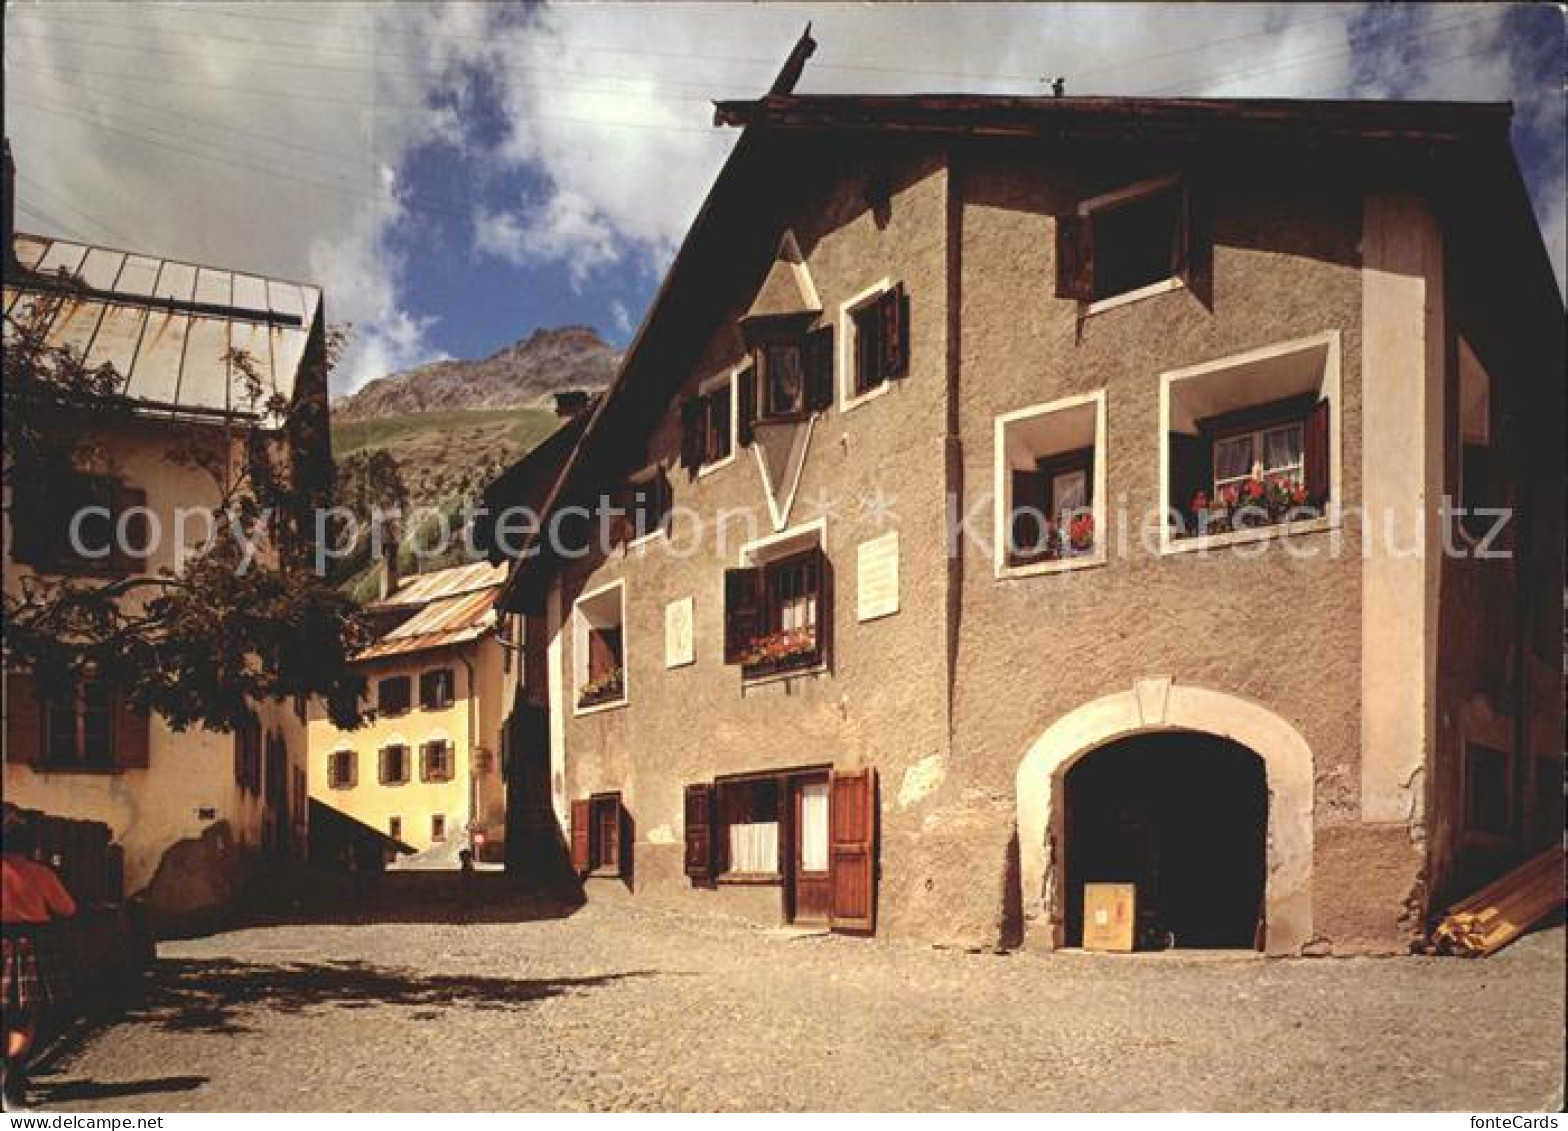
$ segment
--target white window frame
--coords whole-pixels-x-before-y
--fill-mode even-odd
[[[640,550],[657,540],[667,537],[671,519],[671,514],[667,512],[655,528],[646,534],[629,539],[623,548],[627,551]],[[655,479],[665,472],[662,462],[656,461],[627,477],[628,487],[632,486],[640,480]],[[734,428],[734,389],[732,385],[732,431]],[[735,455],[732,438],[731,457]]]
[[[1103,566],[1108,559],[1109,528],[1106,517],[1107,475],[1107,413],[1105,388],[1011,411],[995,417],[993,438],[994,492],[993,543],[994,574],[997,579],[1012,579]],[[1010,516],[1012,509],[1011,469],[1007,452],[1007,432],[1009,427],[1023,421],[1079,408],[1092,404],[1094,413],[1093,462],[1093,503],[1091,509],[1095,525],[1095,544],[1088,554],[1048,561],[1014,564],[1008,562],[1007,548],[1011,533]],[[1053,453],[1042,453],[1043,459]]]
[[[626,584],[624,579],[617,579],[582,594],[573,602],[572,621],[572,662],[573,676],[571,697],[574,716],[583,716],[626,707],[629,703],[630,677],[630,635],[627,630],[626,617]],[[582,606],[599,601],[605,594],[619,590],[619,605],[618,624],[621,631],[622,653],[622,692],[620,698],[584,707],[579,705],[581,690],[587,681],[588,642],[587,635],[590,624]]]
[[[848,412],[890,392],[898,382],[893,379],[885,379],[873,388],[863,393],[856,393],[854,387],[854,370],[856,335],[854,314],[892,289],[896,283],[890,276],[884,278],[855,294],[840,304],[838,310],[835,357],[836,379],[839,412]]]
[[[1095,213],[1113,211],[1116,207],[1175,188],[1180,190],[1185,205],[1188,190],[1180,173],[1172,173],[1148,179],[1081,201],[1077,208],[1077,214],[1092,224]],[[1117,295],[1081,302],[1082,312],[1086,315],[1096,314],[1151,297],[1187,287],[1186,267],[1183,271],[1169,277]]]
[[[700,463],[696,473],[699,478],[710,474],[730,465],[737,459],[740,445],[738,422],[739,413],[738,374],[746,367],[744,362],[733,366],[723,373],[705,380],[698,386],[698,397],[704,396],[726,385],[729,387],[729,426],[730,442],[728,455],[717,461]]]
[[[1211,458],[1216,471],[1218,466],[1217,452],[1221,444],[1230,443],[1243,438],[1248,439],[1252,446],[1253,459],[1249,464],[1248,472],[1242,475],[1221,479],[1216,475],[1211,477],[1210,490],[1212,495],[1217,495],[1223,485],[1244,481],[1252,476],[1253,468],[1258,469],[1261,479],[1294,470],[1296,479],[1301,480],[1305,474],[1305,427],[1301,421],[1271,425],[1246,432],[1239,432],[1216,439],[1211,442]],[[1263,454],[1266,450],[1266,436],[1271,433],[1294,430],[1300,433],[1301,439],[1299,446],[1303,456],[1297,463],[1277,468],[1270,468],[1263,463]]]
[[[828,552],[827,517],[820,517],[742,544],[738,554],[737,565],[741,567],[764,567],[769,563],[813,547],[819,548],[825,556]],[[742,679],[743,686],[748,688],[768,683],[820,674],[828,672],[831,658],[824,652],[822,661],[814,666]],[[825,609],[819,604],[815,611],[819,634],[822,630],[822,617],[834,615],[831,607]],[[718,606],[721,611],[725,608],[725,596],[721,571],[718,592]],[[720,660],[723,661],[724,632],[719,633]]]
[[[1265,346],[1191,366],[1163,372],[1160,376],[1160,408],[1156,478],[1159,485],[1160,554],[1164,556],[1334,530],[1342,526],[1343,454],[1342,432],[1341,335],[1337,329]],[[1320,517],[1298,521],[1282,522],[1250,529],[1177,538],[1166,517],[1171,513],[1169,440],[1173,389],[1184,381],[1195,380],[1231,369],[1315,348],[1325,348],[1325,371],[1318,391],[1329,400],[1329,498]],[[1260,405],[1276,398],[1271,393],[1259,397]]]

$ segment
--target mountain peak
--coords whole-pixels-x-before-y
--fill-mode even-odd
[[[481,360],[439,360],[373,380],[356,392],[333,402],[333,414],[340,419],[369,419],[420,412],[472,408],[508,408],[547,402],[555,392],[571,389],[599,390],[608,385],[620,363],[620,354],[587,325],[571,325],[553,328],[537,328],[524,338]]]

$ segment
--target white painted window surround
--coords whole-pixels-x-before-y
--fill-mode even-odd
[[[1105,565],[1110,528],[1106,520],[1106,391],[1102,389],[1023,408],[996,417],[994,427],[994,497],[993,552],[995,576],[1000,579],[1011,579]],[[1096,536],[1092,550],[1080,556],[1010,565],[1007,553],[1013,508],[1012,471],[1033,469],[1040,459],[1089,447],[1093,448],[1093,514]]]
[[[739,457],[739,393],[737,376],[747,363],[743,362],[732,367],[723,373],[705,380],[699,385],[698,394],[703,396],[727,385],[729,389],[729,428],[730,436],[729,453],[722,459],[700,465],[697,471],[698,477],[703,477],[731,464]]]
[[[625,707],[629,701],[630,641],[626,629],[626,587],[624,579],[618,579],[579,596],[573,604],[572,625],[572,662],[573,674],[572,699],[574,715],[581,716]],[[617,628],[621,629],[622,665],[622,694],[618,699],[585,707],[577,705],[582,689],[588,681],[588,632],[590,628]]]
[[[1197,420],[1310,392],[1329,402],[1329,499],[1322,517],[1218,534],[1177,538],[1170,522],[1162,523],[1160,553],[1182,553],[1336,529],[1342,524],[1342,450],[1341,335],[1336,329],[1281,342],[1161,374],[1156,480],[1160,485],[1160,514],[1169,516],[1177,502],[1170,493],[1170,432],[1197,433]]]
[[[856,334],[854,314],[894,287],[894,279],[885,277],[840,303],[838,314],[836,354],[836,379],[839,412],[847,412],[889,392],[898,382],[894,380],[885,380],[864,393],[856,394],[854,386]]]
[[[1183,181],[1179,174],[1168,174],[1135,183],[1131,185],[1081,201],[1076,210],[1081,217],[1092,217],[1097,213],[1107,213],[1119,206],[1181,186]],[[1086,316],[1105,312],[1144,299],[1187,287],[1187,280],[1184,272],[1129,291],[1080,304],[1081,312]]]

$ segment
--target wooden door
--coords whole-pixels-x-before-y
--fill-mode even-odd
[[[833,773],[830,779],[830,865],[829,892],[830,924],[835,931],[874,934],[877,867],[877,785],[875,769],[868,768],[860,771]]]
[[[827,774],[794,777],[790,784],[790,802],[792,810],[792,896],[793,922],[824,923],[829,919],[830,885],[830,839],[829,816],[831,788]]]

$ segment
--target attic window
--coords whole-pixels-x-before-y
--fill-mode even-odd
[[[797,326],[792,328],[776,327],[761,335],[753,349],[753,364],[740,372],[740,436],[742,443],[749,443],[753,424],[803,420],[810,413],[825,410],[832,402],[833,326],[812,330]]]
[[[1146,181],[1082,202],[1074,215],[1059,218],[1057,254],[1058,295],[1091,304],[1155,294],[1181,284],[1193,254],[1188,190],[1180,177],[1172,176]]]
[[[884,280],[846,301],[841,307],[840,318],[844,336],[841,369],[843,374],[841,394],[844,409],[851,408],[875,394],[886,390],[892,380],[906,376],[909,370],[909,298],[903,285]]]

